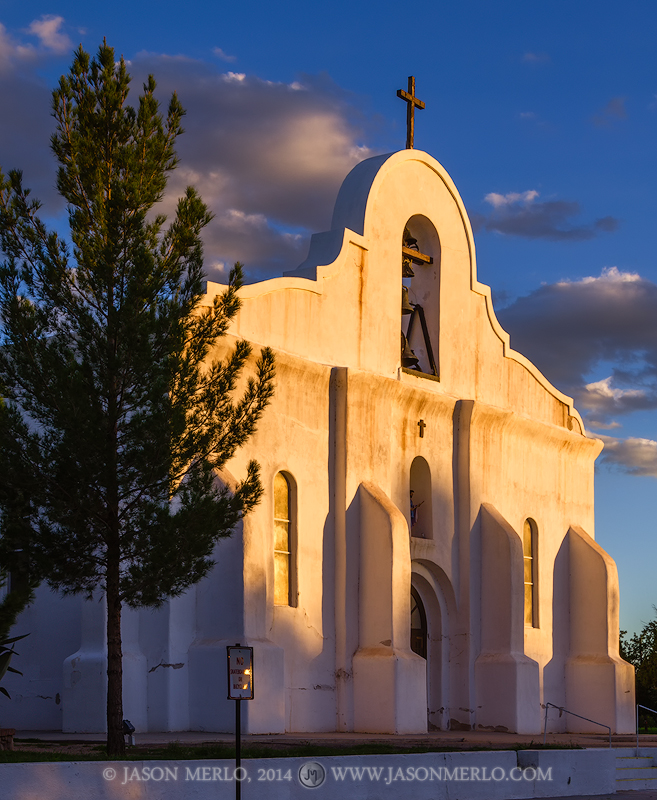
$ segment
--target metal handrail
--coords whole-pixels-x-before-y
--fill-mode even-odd
[[[548,708],[551,707],[558,709],[560,713],[559,716],[564,712],[605,728],[609,731],[609,747],[612,748],[612,742],[611,738],[612,732],[611,727],[604,724],[577,714],[557,705],[548,702],[545,706],[544,741],[544,746],[546,743]]]
[[[639,708],[643,708],[657,715],[657,711],[641,704],[636,704],[636,757],[639,758]]]

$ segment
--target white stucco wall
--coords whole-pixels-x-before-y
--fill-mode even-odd
[[[237,642],[254,646],[258,665],[256,699],[246,705],[244,729],[252,732],[356,730],[419,731],[431,726],[497,727],[539,733],[541,702],[575,703],[585,717],[609,719],[618,732],[629,730],[633,700],[630,668],[618,659],[617,580],[611,559],[594,544],[593,465],[602,443],[587,437],[571,399],[560,393],[522,356],[514,351],[494,315],[489,288],[478,283],[472,230],[459,194],[442,166],[425,152],[409,150],[364,161],[346,178],[337,200],[331,231],[313,237],[307,261],[287,276],[241,288],[242,308],[212,357],[221,357],[237,338],[247,338],[255,347],[271,345],[277,360],[276,392],[253,437],[231,460],[224,481],[240,480],[251,457],[259,460],[265,492],[262,502],[230,540],[217,545],[217,567],[205,582],[157,612],[142,611],[128,634],[135,691],[130,702],[139,725],[155,729],[231,730],[232,706],[225,698],[225,646]],[[439,374],[433,377],[400,368],[401,242],[407,224],[433,265],[416,266],[408,297],[424,307]],[[283,470],[294,482],[295,544],[292,557],[296,594],[289,606],[274,606],[272,480]],[[521,534],[527,517],[537,525],[537,627],[524,626]],[[78,651],[96,652],[97,623],[81,622],[79,604],[70,619],[56,617],[51,636],[62,640],[57,664]],[[431,500],[423,509],[425,538],[410,535],[410,470],[416,457],[423,457],[431,477]],[[66,727],[99,724],[91,719],[103,705],[91,667],[78,678]],[[408,620],[411,582],[427,610],[428,662],[410,652]],[[594,630],[598,649],[590,654],[583,628]],[[223,288],[208,282],[206,303]],[[17,701],[4,724],[17,724]],[[73,664],[68,660],[64,680],[71,683]],[[374,642],[371,632],[390,629]]]

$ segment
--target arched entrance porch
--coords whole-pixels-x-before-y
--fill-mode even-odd
[[[433,565],[428,565],[418,562],[412,562],[411,596],[411,648],[414,652],[427,660],[427,710],[429,730],[448,730],[450,717],[449,686],[449,626],[448,603],[439,581],[432,569],[438,569]]]

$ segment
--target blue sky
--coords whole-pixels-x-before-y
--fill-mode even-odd
[[[437,158],[451,173],[474,223],[479,279],[492,286],[497,314],[516,348],[532,359],[559,388],[574,396],[590,433],[604,437],[607,445],[596,471],[596,539],[617,561],[621,583],[621,626],[633,632],[652,617],[657,598],[656,484],[657,470],[657,234],[654,193],[657,164],[657,6],[652,2],[503,2],[370,2],[188,3],[115,1],[111,5],[0,1],[0,166],[21,167],[51,220],[64,219],[53,188],[54,168],[48,149],[50,92],[78,43],[93,53],[103,38],[129,61],[136,92],[147,72],[154,72],[164,101],[175,88],[188,112],[179,146],[181,164],[171,183],[173,194],[192,181],[217,215],[205,238],[209,275],[219,280],[234,259],[246,262],[252,281],[295,267],[305,256],[310,233],[328,228],[337,188],[353,165],[366,156],[403,148],[405,141],[405,106],[395,95],[412,73],[426,109],[416,115],[416,146]]]

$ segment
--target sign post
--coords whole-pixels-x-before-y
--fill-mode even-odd
[[[236,761],[235,775],[236,800],[241,800],[241,701],[253,699],[254,695],[253,654],[253,647],[243,647],[238,643],[234,646],[227,646],[228,699],[236,700],[235,713]]]

